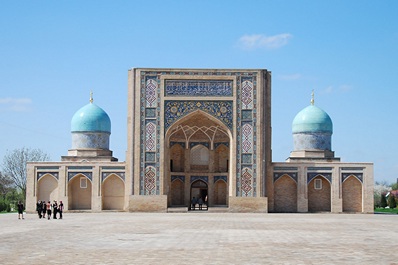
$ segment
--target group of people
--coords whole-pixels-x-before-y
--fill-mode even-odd
[[[59,205],[55,199],[52,204],[49,200],[47,203],[39,200],[36,205],[36,210],[40,219],[42,218],[45,219],[47,213],[47,219],[50,220],[53,215],[53,219],[57,219],[57,214],[59,214],[59,219],[62,219],[64,206],[61,200],[59,203]]]
[[[201,196],[198,196],[198,198],[194,197],[192,198],[191,203],[191,210],[195,210],[197,203],[199,207],[198,208],[199,210],[203,210],[202,209],[204,203],[207,207],[207,194],[204,201],[203,200]]]

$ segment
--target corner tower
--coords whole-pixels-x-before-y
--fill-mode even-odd
[[[320,108],[314,105],[314,92],[312,92],[311,105],[300,111],[295,117],[292,124],[292,131],[294,144],[294,148],[288,160],[288,161],[313,160],[341,161],[339,158],[335,158],[331,146],[331,137],[333,133],[333,124],[329,115]]]
[[[117,161],[117,159],[112,156],[112,152],[109,148],[109,140],[111,132],[111,121],[107,113],[100,107],[93,103],[92,93],[90,93],[90,103],[79,109],[73,116],[71,122],[72,148],[68,152],[68,156],[63,156],[61,161]]]

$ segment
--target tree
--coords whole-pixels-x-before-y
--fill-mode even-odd
[[[4,199],[7,193],[11,190],[13,182],[11,178],[9,176],[5,175],[1,172],[0,173],[0,196]]]
[[[382,194],[381,197],[380,207],[385,208],[387,205],[386,196],[385,198],[386,194]]]
[[[22,193],[25,198],[26,194],[26,189],[27,167],[27,162],[31,162],[48,161],[50,156],[39,149],[33,149],[24,147],[20,149],[16,149],[10,152],[7,152],[3,159],[3,169],[6,175],[10,177],[13,182],[14,186],[18,188]]]
[[[388,197],[388,204],[391,209],[392,209],[396,208],[396,204],[395,197],[391,192]]]

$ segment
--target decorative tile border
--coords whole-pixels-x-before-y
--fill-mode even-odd
[[[221,96],[223,97],[228,96],[233,96],[233,80],[165,80],[165,96],[210,96],[214,97]]]

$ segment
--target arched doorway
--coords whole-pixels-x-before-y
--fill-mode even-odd
[[[287,175],[283,175],[275,181],[274,186],[274,212],[297,212],[297,185],[296,181]]]
[[[184,186],[184,182],[180,179],[176,179],[172,181],[171,188],[171,205],[174,206],[183,206],[184,204],[185,193]]]
[[[212,205],[217,206],[226,206],[227,204],[227,199],[228,195],[227,188],[227,184],[225,181],[221,180],[217,180],[215,183],[214,188],[214,196],[212,201]]]
[[[91,210],[91,206],[92,188],[91,180],[82,174],[77,174],[69,181],[68,190],[68,202],[69,210]]]
[[[123,180],[118,176],[114,174],[112,174],[106,178],[103,182],[102,187],[102,209],[105,210],[123,210],[124,208],[124,190],[125,186]]]
[[[308,185],[308,212],[331,212],[331,186],[329,182],[326,178],[321,175],[319,175],[312,179]]]
[[[204,208],[205,208],[205,204],[204,203],[206,199],[206,196],[208,199],[208,187],[207,183],[201,180],[196,180],[198,181],[194,181],[191,185],[191,189],[190,196],[191,202],[194,196],[197,200],[200,198],[202,199]]]
[[[57,196],[58,192],[58,181],[53,175],[49,174],[46,174],[40,178],[38,182],[38,184],[37,199],[41,201],[49,201],[58,200]]]
[[[362,185],[360,181],[353,175],[352,175],[347,178],[344,181],[342,185],[342,192],[343,208],[343,212],[362,212]]]
[[[165,160],[164,167],[165,181],[164,185],[166,189],[168,197],[168,206],[174,206],[183,198],[183,205],[189,206],[193,196],[201,196],[204,201],[206,195],[213,197],[214,188],[222,190],[222,194],[219,201],[223,205],[227,205],[228,200],[221,197],[228,198],[228,178],[230,178],[230,165],[229,161],[235,161],[236,158],[231,157],[230,147],[231,143],[232,135],[228,127],[222,122],[216,118],[201,110],[197,110],[178,120],[167,129],[165,137],[165,151],[164,156]],[[197,187],[188,185],[191,176],[206,176],[213,181],[206,181],[206,190],[195,194]],[[213,178],[221,172],[225,173],[227,179],[224,184],[216,184]],[[184,183],[185,193],[181,183],[176,182],[175,176],[180,176],[188,181]],[[212,194],[207,194],[209,190]],[[210,203],[215,201],[208,200]]]

